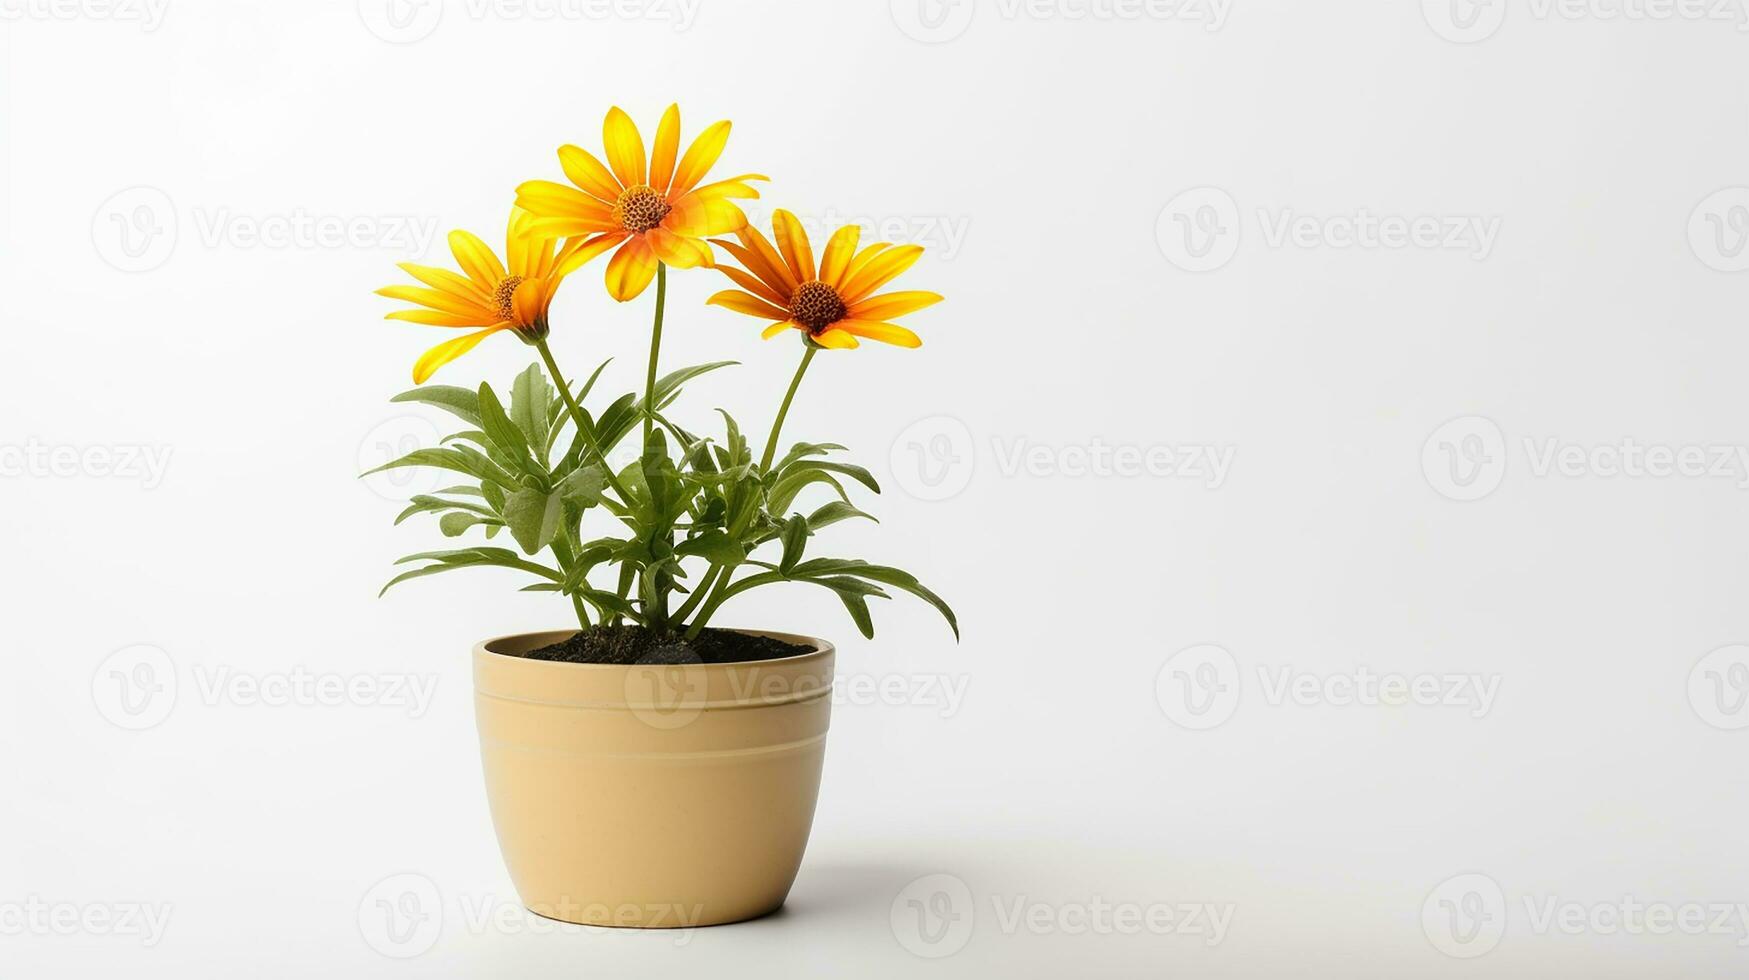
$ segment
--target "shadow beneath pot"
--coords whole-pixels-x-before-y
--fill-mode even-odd
[[[774,922],[795,918],[877,917],[875,921],[885,921],[893,901],[910,883],[937,870],[914,865],[828,864],[804,864],[784,906],[765,919]]]

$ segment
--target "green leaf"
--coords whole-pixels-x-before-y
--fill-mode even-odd
[[[817,444],[802,442],[797,442],[789,452],[774,468],[774,472],[782,472],[797,461],[806,457],[818,455],[824,455],[832,451],[842,451],[847,448],[843,445],[832,443]]]
[[[472,513],[458,511],[444,514],[439,521],[440,530],[447,537],[457,537],[464,533],[471,527],[477,524],[486,523],[486,519]],[[491,523],[501,523],[494,519]]]
[[[482,382],[478,394],[481,427],[493,445],[503,453],[516,469],[524,474],[544,478],[548,475],[544,464],[537,467],[524,434],[509,417],[499,400],[488,384]]]
[[[679,390],[686,382],[704,374],[721,368],[738,364],[734,361],[721,361],[682,368],[662,376],[655,385],[655,393],[656,406],[658,410],[667,406],[679,394]],[[635,405],[636,412],[640,417],[646,409],[641,398]]]
[[[722,529],[712,529],[688,539],[675,548],[675,553],[679,555],[703,557],[716,564],[734,566],[744,560],[745,552],[741,545]]]
[[[514,538],[525,553],[531,555],[536,554],[551,544],[560,529],[563,512],[563,498],[558,494],[550,494],[534,489],[523,489],[511,494],[507,499],[503,512],[504,520]]]
[[[557,492],[566,499],[577,502],[585,506],[594,505],[606,505],[610,500],[604,495],[608,485],[605,469],[597,463],[578,468],[570,473],[560,484]]]
[[[512,390],[510,416],[530,447],[544,447],[548,445],[549,413],[555,398],[554,390],[547,381],[539,363],[532,365],[515,379]]]
[[[847,574],[858,576],[898,588],[922,599],[936,608],[949,624],[957,641],[961,638],[955,614],[945,601],[932,591],[925,587],[911,574],[896,568],[874,565],[862,565],[856,568],[847,570]]]
[[[391,402],[401,403],[408,402],[428,404],[444,409],[474,426],[480,425],[476,393],[468,389],[445,385],[429,385],[404,392],[392,398]]]
[[[879,524],[877,519],[844,501],[840,500],[830,502],[817,509],[808,518],[809,529],[816,530],[848,519],[865,519]]]
[[[841,474],[850,477],[878,495],[881,491],[878,483],[869,471],[863,467],[852,464],[832,462],[823,460],[803,459],[793,464],[793,471],[824,471]]]
[[[867,602],[865,597],[841,591],[835,592],[849,613],[860,632],[865,639],[872,639],[874,635],[874,628]]]
[[[423,466],[449,470],[466,474],[486,482],[496,483],[506,488],[519,486],[517,479],[478,451],[466,446],[417,449],[400,458],[366,472],[363,476],[390,469],[414,466]]]
[[[781,533],[782,547],[782,555],[778,569],[786,574],[790,573],[801,558],[805,548],[807,539],[810,533],[809,520],[798,514],[784,522]]]
[[[800,470],[782,478],[772,487],[768,496],[767,505],[772,512],[786,512],[799,493],[808,486],[815,483],[821,483],[831,486],[841,499],[848,503],[848,495],[841,483],[828,473],[818,470]]]

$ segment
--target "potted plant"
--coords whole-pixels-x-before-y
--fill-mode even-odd
[[[799,867],[813,817],[828,725],[834,649],[828,641],[776,631],[713,626],[723,606],[753,588],[791,581],[821,586],[838,597],[865,638],[874,634],[867,600],[905,591],[937,607],[958,636],[954,614],[938,596],[898,568],[815,554],[814,537],[839,521],[871,518],[852,503],[850,488],[880,489],[866,469],[832,458],[843,446],[801,442],[779,451],[786,415],[817,354],[855,349],[863,339],[916,348],[918,336],[891,320],[940,301],[933,292],[882,290],[920,257],[918,245],[861,244],[855,225],[835,232],[817,257],[798,219],[779,209],[770,239],[749,225],[736,200],[758,197],[753,174],[705,182],[728,139],[730,123],[712,124],[681,154],[679,110],[667,109],[647,157],[637,126],[617,107],[605,117],[605,162],[575,145],[558,150],[566,182],[532,181],[518,187],[502,259],[479,238],[459,230],[448,238],[458,270],[402,265],[419,284],[387,287],[380,294],[415,305],[388,318],[468,331],[427,351],[414,366],[416,388],[393,399],[437,406],[461,420],[458,432],[382,467],[433,467],[457,474],[453,487],[413,498],[397,520],[430,514],[446,537],[492,540],[407,556],[389,585],[462,568],[499,567],[522,571],[570,606],[577,628],[529,632],[483,641],[473,651],[477,717],[488,796],[503,855],[524,904],[538,914],[575,923],[648,927],[707,925],[759,916],[780,907]],[[671,409],[687,381],[732,362],[659,370],[669,269],[724,275],[733,285],[708,303],[768,321],[765,336],[799,339],[800,362],[762,442],[751,441],[726,411],[708,429],[677,421]],[[556,362],[548,313],[555,293],[573,272],[611,252],[604,265],[607,293],[624,303],[654,287],[654,317],[642,392],[597,398],[606,361],[575,385]],[[499,332],[520,339],[537,355],[503,395],[486,383],[473,388],[425,384],[438,369]]]

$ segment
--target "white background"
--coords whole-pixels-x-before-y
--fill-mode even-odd
[[[406,7],[400,30],[382,2],[97,4],[0,1],[6,73],[1,462],[0,975],[11,976],[725,976],[1742,976],[1749,958],[1745,920],[1658,935],[1610,908],[1748,902],[1746,652],[1708,653],[1749,639],[1743,323],[1749,231],[1749,63],[1739,4],[1650,8],[1390,2],[1234,0],[1219,7],[1063,2],[701,0],[682,24],[676,0],[559,18],[458,0]],[[569,610],[502,572],[456,573],[375,598],[393,558],[443,541],[354,474],[443,416],[386,404],[438,330],[381,321],[396,260],[449,261],[396,237],[261,244],[248,231],[301,218],[476,231],[496,243],[515,183],[558,176],[557,145],[599,146],[601,115],[619,103],[648,130],[669,100],[681,102],[688,136],[718,117],[736,121],[720,173],[770,173],[765,200],[823,222],[876,218],[931,249],[903,283],[950,299],[907,320],[926,345],[821,357],[786,434],[846,443],[883,477],[882,525],[837,529],[833,550],[910,567],[959,609],[963,644],[920,602],[882,603],[867,643],[823,591],[766,589],[725,608],[722,621],[833,638],[847,685],[890,684],[888,696],[839,700],[811,849],[785,912],[757,923],[684,934],[541,929],[514,907],[479,785],[467,650],[482,637],[564,625]],[[697,425],[719,404],[763,432],[796,354],[745,317],[702,305],[719,275],[676,274],[665,362],[744,361],[691,387],[679,410]],[[566,287],[554,312],[556,351],[574,375],[610,355],[615,393],[639,382],[650,301],[612,305],[595,265]],[[435,684],[427,711],[376,702],[277,706],[207,688],[217,677],[269,682],[296,673]],[[1284,669],[1340,700],[1356,673],[1482,678],[1492,702],[1384,705],[1275,695]],[[1361,213],[1495,229],[1490,242],[1332,246]],[[1232,914],[1224,934],[1101,929],[1099,909],[1190,906]],[[446,383],[509,382],[529,351],[497,337],[439,374]],[[1627,442],[1728,460],[1721,474],[1611,466]],[[1157,446],[1233,454],[1223,480],[1132,466]],[[118,710],[119,680],[143,655],[162,691],[143,717]],[[426,931],[388,943],[379,900],[405,892]],[[143,904],[169,911],[157,942],[100,920]],[[170,454],[162,473],[117,471],[92,450]],[[31,449],[77,449],[71,466],[31,465]],[[91,927],[57,928],[41,906],[73,908]],[[1542,917],[1570,905],[1582,918],[1569,932]]]

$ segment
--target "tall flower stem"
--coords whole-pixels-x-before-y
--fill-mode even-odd
[[[643,457],[648,463],[655,450],[653,439],[656,414],[656,386],[665,308],[666,283],[667,279],[665,263],[658,262],[656,276],[656,298],[644,402],[643,441]],[[661,586],[661,572],[655,572],[656,580],[646,582],[647,594],[655,597],[655,608],[645,610],[646,617],[652,627],[661,630],[666,628],[668,620],[668,591]],[[664,528],[654,528],[652,533],[672,541],[672,532]],[[643,573],[647,578],[653,574],[647,568]]]
[[[551,353],[548,341],[544,338],[536,342],[535,346],[570,412],[572,419],[585,446],[603,468],[606,481],[619,497],[621,502],[629,505],[631,498],[617,477],[596,440],[593,428],[589,424]]]
[[[818,349],[813,344],[806,344],[804,355],[793,378],[774,421],[762,458],[761,471],[769,470],[774,460],[780,434],[786,418],[803,377]]]
[[[658,262],[657,269],[656,302],[650,352],[647,371],[643,433],[645,452],[649,450],[656,411],[655,390],[664,318],[666,286],[666,264]]]
[[[687,604],[682,612],[690,612],[698,597],[708,591],[709,595],[699,608],[697,619],[686,629],[685,638],[691,639],[696,637],[722,602],[735,568],[732,564],[713,566],[698,593]],[[762,480],[772,466],[783,426],[805,373],[819,348],[809,342],[776,415],[762,457],[760,468]],[[762,505],[757,500],[753,506],[747,507],[730,530],[730,536],[738,541],[745,532]]]

